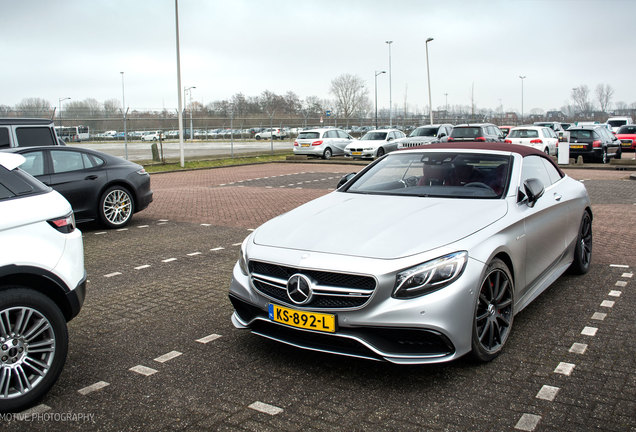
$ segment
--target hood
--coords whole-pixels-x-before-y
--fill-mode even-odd
[[[384,259],[400,258],[431,250],[455,242],[480,230],[500,219],[508,212],[506,200],[472,199],[457,199],[369,195],[338,192],[333,192],[269,221],[257,229],[254,235],[254,243],[259,245],[325,253]]]

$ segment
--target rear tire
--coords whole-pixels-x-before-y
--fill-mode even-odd
[[[10,334],[6,334],[0,329],[0,412],[14,412],[21,411],[32,405],[43,397],[58,379],[66,359],[68,348],[68,335],[65,318],[57,305],[49,298],[34,290],[18,286],[12,286],[2,292],[0,299],[0,320]]]
[[[331,159],[332,155],[332,150],[330,148],[326,148],[323,153],[323,159],[327,160]]]
[[[129,190],[121,186],[112,186],[103,193],[100,199],[98,211],[99,216],[103,224],[110,228],[120,228],[128,224],[132,218],[135,208],[133,197]]]

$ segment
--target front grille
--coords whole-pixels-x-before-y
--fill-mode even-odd
[[[365,149],[361,148],[350,148],[349,150],[352,152],[361,152]]]
[[[249,269],[253,285],[259,292],[267,297],[295,307],[299,307],[291,301],[287,294],[287,282],[292,275],[300,273],[311,279],[313,283],[313,299],[308,303],[301,307],[328,309],[336,309],[357,308],[363,306],[371,297],[376,287],[376,282],[374,277],[312,270],[284,266],[256,261],[249,261]]]

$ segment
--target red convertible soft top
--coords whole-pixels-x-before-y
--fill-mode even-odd
[[[414,147],[410,147],[402,150],[429,149],[444,149],[489,150],[507,152],[520,154],[523,157],[534,155],[542,157],[552,163],[563,177],[565,174],[551,157],[543,152],[531,147],[520,145],[497,142],[467,142],[456,142],[436,143]]]

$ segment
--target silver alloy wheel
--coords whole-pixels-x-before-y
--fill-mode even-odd
[[[132,214],[132,199],[128,192],[122,189],[116,188],[107,193],[103,201],[102,208],[102,212],[105,219],[112,225],[121,225],[127,222],[130,218]]]
[[[56,340],[55,333],[51,324],[47,318],[35,309],[28,307],[12,307],[0,311],[0,401],[11,399],[25,395],[32,390],[44,379],[51,368],[56,352]]]

